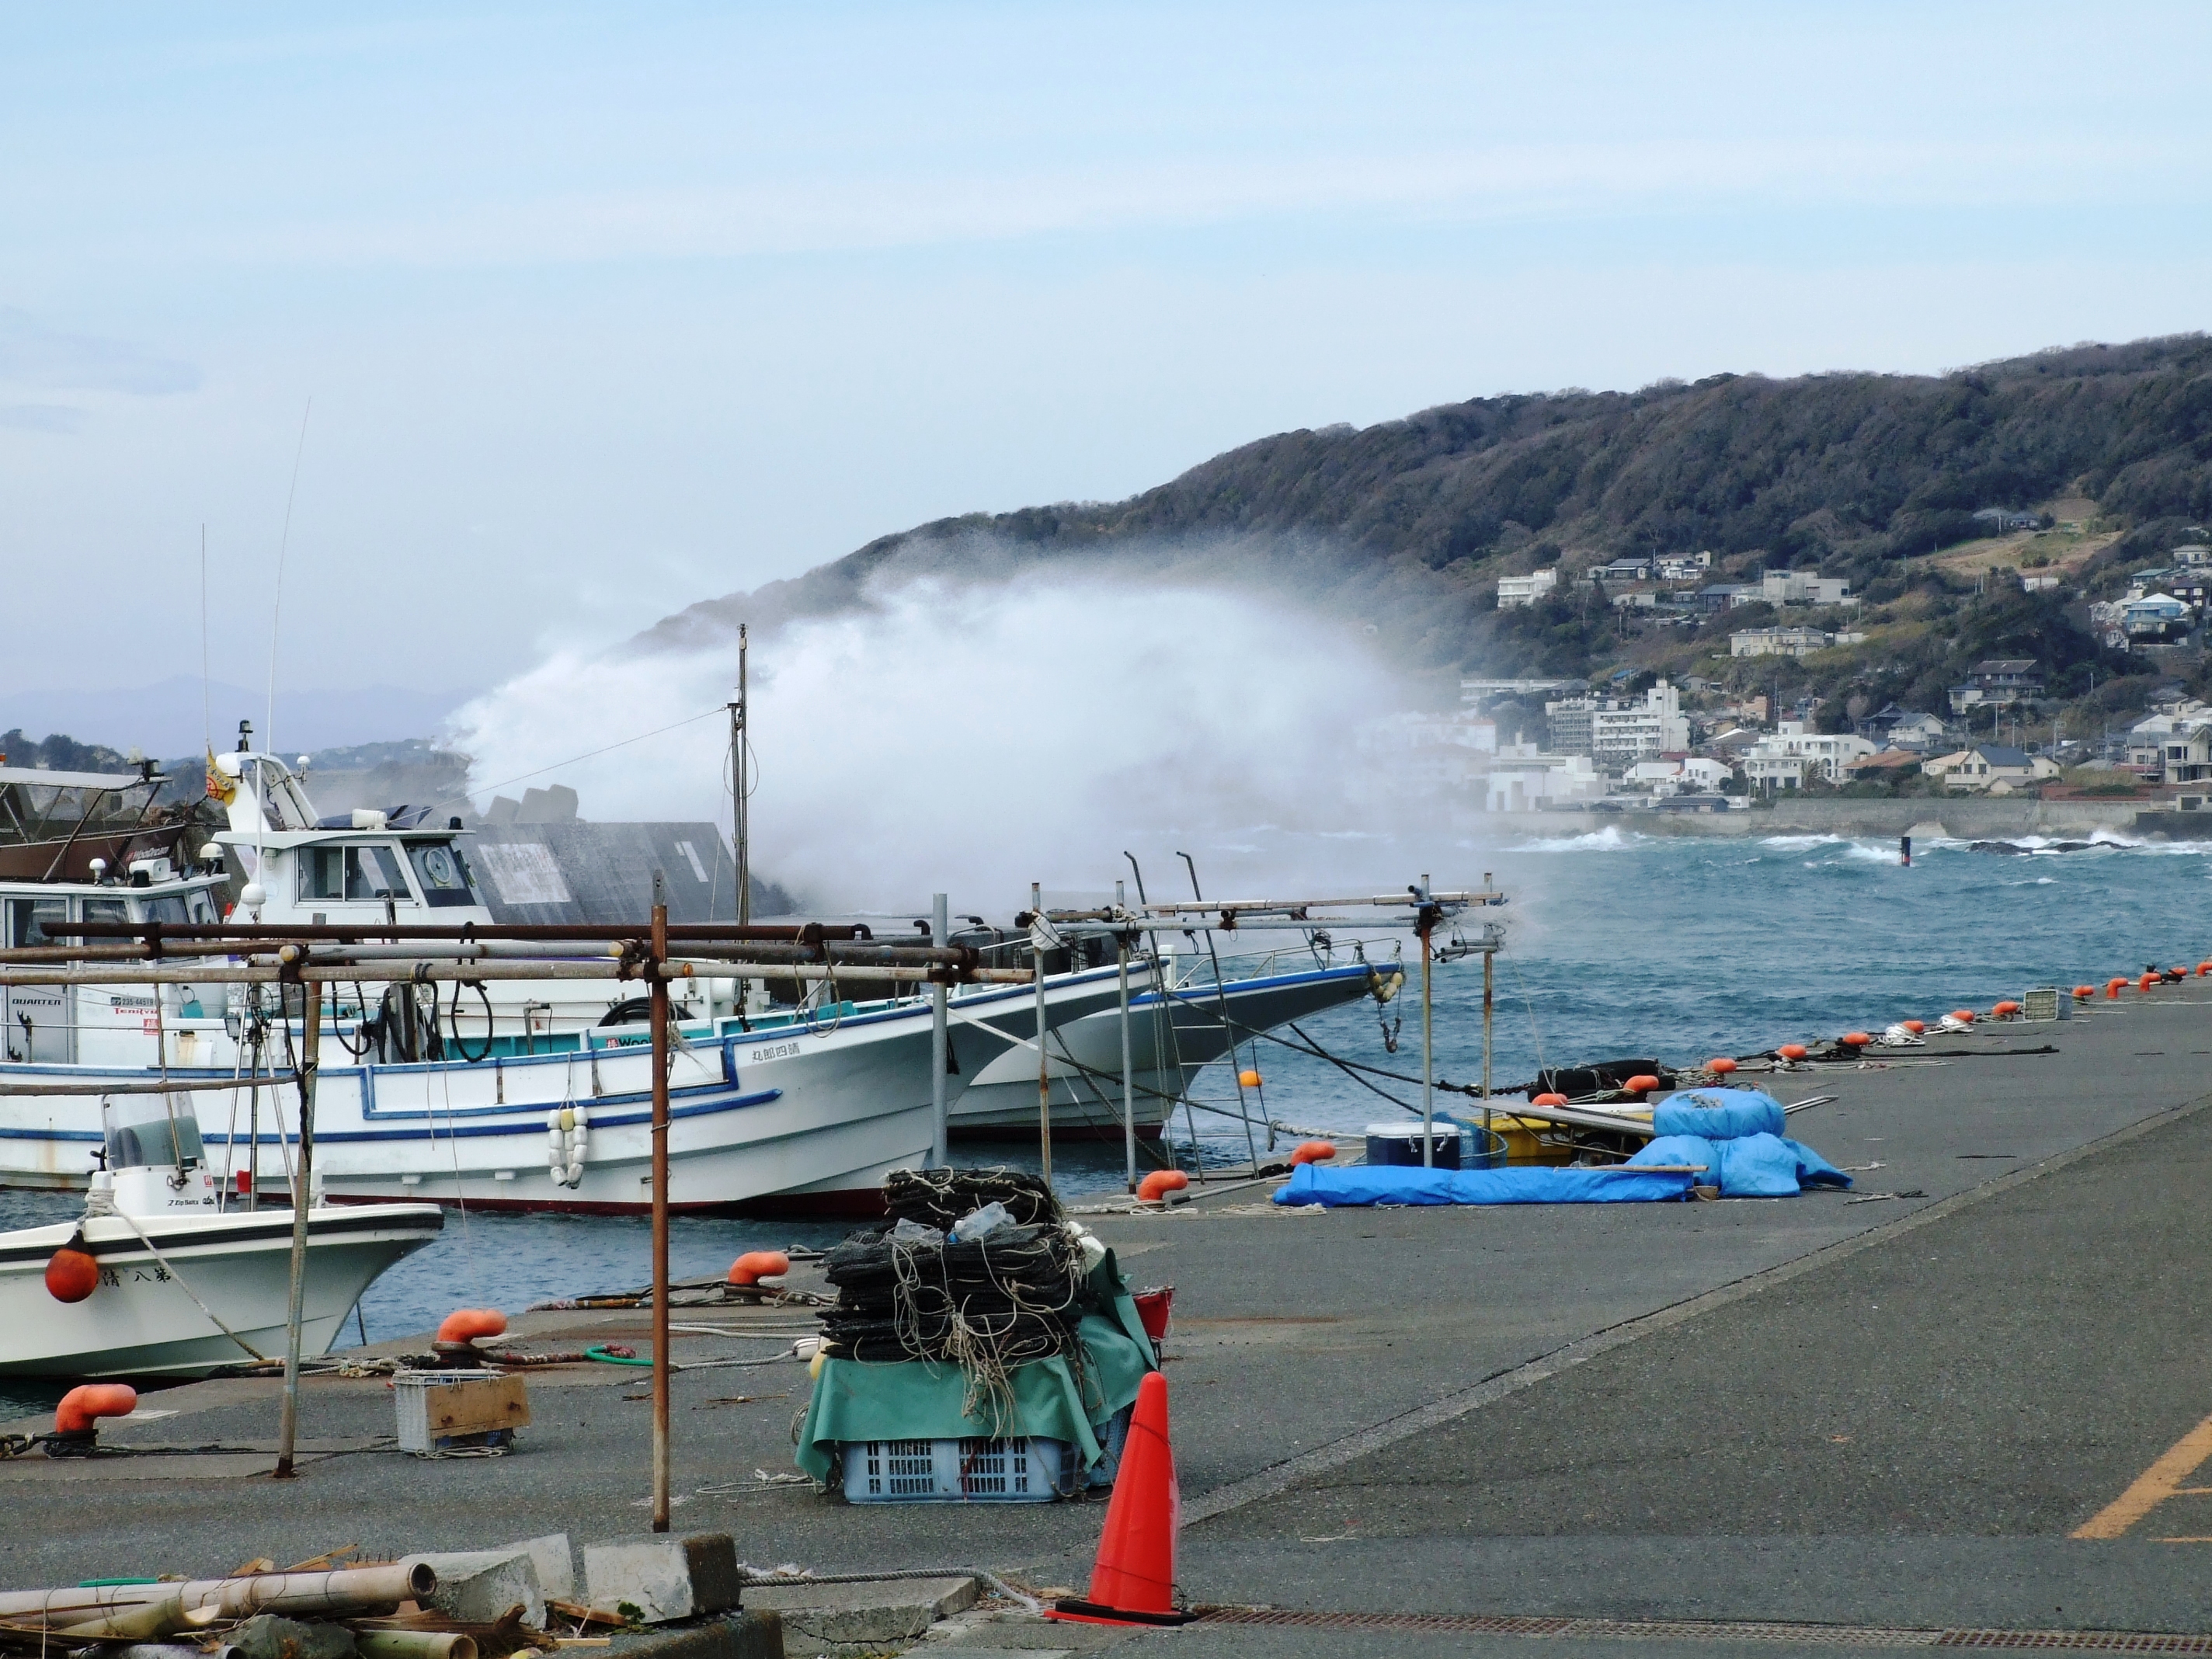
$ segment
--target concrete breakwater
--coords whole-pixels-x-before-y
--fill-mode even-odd
[[[1945,836],[1962,841],[2030,836],[2080,839],[2100,830],[2135,838],[2212,839],[2212,811],[2173,811],[2136,799],[2043,799],[2031,797],[1908,797],[1887,799],[1789,799],[1746,811],[1707,813],[1571,811],[1480,815],[1480,823],[1511,835],[1549,837],[1595,832],[1608,826],[1647,836],[1760,836],[1778,835]]]

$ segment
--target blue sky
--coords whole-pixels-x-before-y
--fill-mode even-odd
[[[267,667],[270,585],[302,412],[313,397],[288,559],[282,683],[481,687],[562,647],[606,643],[693,599],[794,573],[886,532],[944,514],[1129,494],[1241,441],[1297,426],[1371,422],[1479,393],[1750,370],[1935,369],[2057,343],[2203,328],[2212,308],[2212,102],[2201,94],[2212,18],[2203,8],[1834,6],[508,7],[9,9],[0,14],[0,553],[11,621],[0,690],[131,685],[198,670],[198,536],[208,526],[217,678],[257,684]]]

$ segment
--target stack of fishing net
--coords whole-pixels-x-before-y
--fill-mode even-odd
[[[1090,1302],[1083,1254],[1048,1187],[1036,1177],[1001,1170],[895,1173],[884,1188],[897,1222],[889,1229],[857,1234],[829,1252],[824,1266],[838,1300],[821,1316],[830,1355],[866,1362],[930,1361],[956,1363],[968,1374],[970,1415],[1000,1417],[1012,1403],[1007,1372],[1019,1365],[1080,1352],[1076,1328]],[[966,1243],[948,1235],[963,1219],[994,1203],[1004,1206],[1007,1219]]]

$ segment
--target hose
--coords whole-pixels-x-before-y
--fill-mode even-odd
[[[480,1063],[489,1056],[493,1048],[495,1018],[485,985],[480,981],[472,983],[483,1003],[486,1021],[486,1031],[481,1049],[473,1054],[469,1052],[461,1037],[459,1028],[459,1005],[461,999],[462,982],[455,981],[448,1016],[448,1019],[454,1050],[465,1063]]]
[[[604,1363],[638,1367],[651,1367],[654,1363],[652,1358],[634,1354],[622,1355],[608,1352],[609,1345],[602,1344],[587,1348],[585,1352],[586,1358]]]

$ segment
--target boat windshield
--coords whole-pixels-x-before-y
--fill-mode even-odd
[[[196,1164],[203,1158],[202,1136],[197,1117],[187,1109],[173,1116],[168,1108],[157,1098],[143,1098],[124,1104],[109,1104],[105,1109],[105,1145],[107,1167],[112,1171],[131,1168]]]
[[[158,895],[140,901],[141,920],[167,924],[194,924],[212,923],[218,920],[212,901],[204,889],[193,889],[183,893]]]
[[[427,901],[432,907],[472,906],[481,903],[473,889],[470,872],[459,850],[447,842],[411,842],[407,850]]]
[[[397,849],[387,844],[376,844],[329,847],[311,846],[301,850],[299,863],[299,898],[302,900],[375,901],[387,895],[400,903],[414,902]]]

